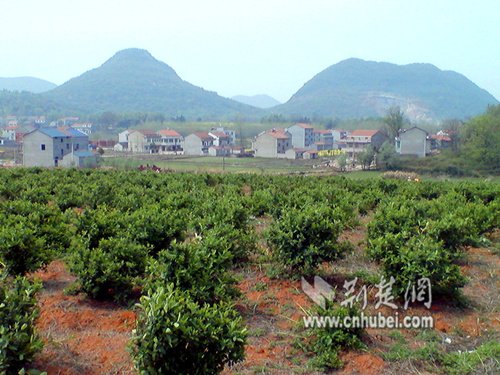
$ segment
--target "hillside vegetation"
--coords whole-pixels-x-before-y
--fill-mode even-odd
[[[377,116],[382,116],[390,106],[400,106],[411,120],[423,119],[465,118],[483,112],[489,104],[498,104],[495,98],[462,75],[452,71],[443,71],[430,64],[411,64],[402,66],[388,63],[366,61],[359,59],[347,59],[325,69],[310,80],[286,103],[273,109],[275,113],[298,114],[313,117],[359,118]]]

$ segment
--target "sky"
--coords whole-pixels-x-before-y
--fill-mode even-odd
[[[500,100],[500,0],[139,0],[0,0],[0,77],[33,76],[60,84],[102,64],[119,50],[132,47],[146,49],[156,58],[170,65],[184,80],[224,96],[268,94],[282,102],[286,101],[311,78],[328,67],[350,57],[401,64],[420,62],[434,64],[440,69],[458,71]]]

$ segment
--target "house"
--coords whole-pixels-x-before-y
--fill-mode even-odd
[[[314,130],[313,126],[308,124],[298,123],[286,129],[292,136],[292,146],[300,148],[309,148],[313,145],[315,141],[314,134]]]
[[[189,135],[184,138],[183,151],[184,149],[184,155],[194,155],[201,156],[208,155],[208,148],[214,145],[214,138],[207,132],[196,132]]]
[[[217,132],[223,133],[227,136],[229,137],[229,144],[235,144],[236,142],[236,132],[233,130],[224,128],[220,126],[218,127],[211,128],[211,129],[210,133]]]
[[[128,143],[128,137],[131,131],[134,131],[132,130],[126,130],[124,131],[119,133],[118,136],[118,142],[121,143]]]
[[[252,146],[256,157],[279,158],[286,158],[285,152],[292,147],[292,136],[286,129],[274,128],[260,133],[254,140]]]
[[[441,132],[441,134],[440,135],[438,131],[438,134],[434,134],[429,136],[430,146],[430,151],[445,149],[447,148],[451,148],[452,142],[452,140],[450,136]]]
[[[414,155],[418,157],[425,157],[430,151],[430,145],[428,139],[428,133],[424,130],[416,126],[408,129],[401,130],[396,138],[395,146],[397,154],[406,155]]]
[[[293,160],[298,159],[302,159],[304,154],[307,149],[303,148],[297,148],[293,147],[295,148],[290,148],[285,151],[285,158]]]
[[[318,151],[314,150],[308,150],[303,153],[303,159],[317,159],[319,155]]]
[[[98,166],[99,155],[93,152],[86,150],[88,151],[75,151],[65,155],[59,165],[65,167],[90,168],[94,168]]]
[[[128,135],[128,150],[133,152],[146,153],[154,154],[159,152],[160,145],[161,141],[161,137],[156,131],[148,130],[132,130]]]
[[[14,148],[18,146],[18,144],[14,141],[11,140],[7,138],[1,138],[0,136],[0,146],[3,147],[10,148]]]
[[[208,155],[213,156],[227,156],[231,155],[232,151],[232,148],[229,146],[217,146],[213,145],[208,148]]]
[[[41,128],[32,131],[24,135],[23,146],[23,165],[30,167],[34,166],[51,167],[57,167],[63,159],[65,155],[78,151],[87,151],[89,144],[88,136],[74,129],[62,128]]]
[[[372,146],[374,150],[378,150],[387,139],[387,137],[379,130],[354,130],[346,136],[343,140],[345,142],[345,146],[343,149],[348,155],[350,157],[354,157],[358,154],[366,150],[368,146]]]
[[[224,132],[220,131],[210,131],[209,134],[213,139],[213,144],[216,146],[228,146],[233,143],[231,143],[231,137]]]
[[[176,131],[172,129],[164,129],[157,131],[161,138],[160,141],[160,153],[169,152],[175,152],[182,151],[182,147],[183,137]]]
[[[18,126],[16,125],[12,125],[5,127],[2,131],[2,138],[4,138],[8,140],[15,141],[16,139],[16,133],[18,129]]]
[[[71,128],[75,129],[89,136],[92,134],[93,123],[75,123],[71,125]]]
[[[128,142],[119,142],[114,145],[113,150],[119,152],[124,152],[128,151]]]
[[[324,150],[329,150],[333,148],[334,142],[334,138],[331,130],[325,130],[315,129],[314,131],[313,129],[314,139],[314,148],[319,151]]]
[[[334,141],[334,143],[338,143],[340,142],[347,137],[348,133],[347,131],[340,129],[332,129],[331,131]]]

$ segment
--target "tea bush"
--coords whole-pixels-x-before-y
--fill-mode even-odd
[[[145,270],[148,257],[149,248],[145,246],[138,244],[126,237],[117,238],[112,236],[111,238],[101,239],[95,248],[90,247],[89,239],[77,239],[74,243],[74,249],[70,259],[70,270],[77,276],[82,290],[94,298],[106,298],[113,297],[116,301],[121,301],[130,294],[137,278],[143,275]]]
[[[17,374],[22,369],[24,365],[32,360],[34,355],[42,349],[43,344],[36,333],[35,328],[35,322],[39,313],[35,296],[37,292],[41,287],[41,284],[37,282],[31,282],[24,277],[8,278],[4,272],[0,271],[0,312],[0,373],[5,374]]]
[[[243,326],[242,319],[230,304],[223,302],[215,304],[201,304],[192,300],[189,294],[178,289],[170,283],[142,297],[139,306],[141,310],[138,317],[137,326],[133,334],[131,351],[135,366],[140,374],[179,374],[194,375],[217,374],[221,372],[225,365],[241,361],[244,357],[244,347],[246,340],[246,330]]]
[[[334,260],[342,255],[344,248],[338,241],[338,237],[344,226],[342,213],[323,204],[311,204],[299,209],[289,209],[284,211],[281,217],[273,222],[266,234],[267,239],[277,263],[283,267],[283,273],[303,275],[312,273],[321,262]]]
[[[339,351],[347,349],[359,349],[364,347],[361,337],[364,331],[362,328],[347,327],[343,325],[339,327],[332,326],[323,327],[308,328],[304,336],[296,344],[309,355],[313,355],[312,362],[313,366],[323,370],[340,369],[344,365],[339,356]],[[344,318],[348,317],[352,318],[361,316],[357,306],[337,306],[330,303],[324,309],[317,307],[310,312],[310,316],[315,316],[334,317],[343,323]]]

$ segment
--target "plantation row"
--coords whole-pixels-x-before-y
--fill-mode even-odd
[[[464,246],[481,240],[481,234],[499,227],[500,200],[498,184],[428,182],[414,183],[379,179],[358,181],[341,178],[324,178],[240,175],[164,174],[135,172],[23,169],[0,170],[0,257],[2,272],[0,283],[0,370],[15,373],[26,364],[42,346],[33,327],[37,316],[35,293],[41,286],[25,276],[56,259],[64,259],[78,280],[77,289],[96,299],[110,299],[120,302],[132,301],[140,293],[139,316],[132,340],[132,356],[138,372],[151,374],[158,373],[204,374],[221,372],[226,364],[243,360],[247,332],[233,302],[239,294],[233,273],[257,248],[257,237],[252,224],[254,218],[266,215],[273,219],[264,236],[273,256],[274,274],[283,278],[314,274],[322,262],[336,261],[351,245],[338,240],[342,230],[358,225],[359,216],[374,211],[374,219],[370,222],[368,251],[371,257],[382,265],[385,274],[395,278],[397,291],[402,293],[408,282],[428,276],[441,293],[454,293],[466,282],[456,263],[463,254]],[[327,367],[339,366],[335,351],[322,353],[321,340],[332,343],[331,334],[338,338],[338,333],[325,331],[310,341],[309,350],[324,359],[320,363]],[[348,345],[350,335],[336,346]]]

